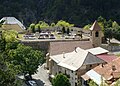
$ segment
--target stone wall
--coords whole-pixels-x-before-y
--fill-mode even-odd
[[[74,38],[74,40],[70,39],[67,40],[65,39],[61,40],[21,40],[21,43],[25,45],[30,46],[34,49],[45,51],[45,53],[48,53],[50,45],[50,42],[63,42],[76,41],[88,41],[88,39],[79,40],[75,40]]]

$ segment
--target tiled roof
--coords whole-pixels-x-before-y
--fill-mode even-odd
[[[116,78],[120,77],[120,58],[116,58],[118,59],[115,59],[111,62],[107,64],[102,67],[103,66],[98,66],[93,69],[95,71],[101,75],[107,80],[109,80],[111,77],[112,75],[115,79]],[[113,65],[115,68],[115,70],[112,70]]]
[[[75,71],[81,67],[83,65],[93,64],[100,63],[104,63],[104,61],[98,58],[92,54],[87,51],[82,49],[78,47],[79,48],[75,48],[77,49],[72,52],[63,54],[62,54],[50,56],[50,58],[56,62],[59,66],[69,69]]]
[[[105,80],[109,85],[115,82],[115,79],[116,80],[120,78],[120,58],[116,58],[118,59],[115,59],[111,62],[107,64],[103,65],[100,65],[92,69],[83,75],[81,76],[83,76],[87,75],[88,77],[89,78],[83,77],[83,79],[86,79],[84,80],[91,78],[89,79],[93,79],[93,81],[94,81],[98,84],[100,84],[101,80],[101,76],[102,77],[104,81]],[[96,76],[95,74],[96,72]],[[114,81],[112,81],[113,79]],[[95,73],[92,73],[93,72]]]
[[[97,21],[95,21],[91,27],[90,30],[99,31],[101,30],[101,27],[99,26]]]
[[[70,41],[68,42],[51,42],[50,45],[50,50],[49,48],[50,55],[54,55],[61,54],[64,52],[66,53],[74,51],[75,48],[78,47],[82,48],[83,49],[88,49],[93,48],[92,43],[89,41]]]
[[[115,59],[118,58],[113,54],[100,54],[102,55],[97,55],[97,57],[103,60],[108,63],[109,62],[110,62]]]

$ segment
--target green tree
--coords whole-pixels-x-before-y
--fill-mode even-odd
[[[49,24],[43,21],[39,21],[40,27],[42,29],[50,27],[49,26]]]
[[[120,79],[118,79],[115,84],[114,86],[119,86],[120,84]]]
[[[5,57],[6,57],[5,54],[1,53],[0,54],[0,86],[21,86],[22,82],[21,84],[21,81],[17,79],[16,74],[20,73],[19,72],[17,69],[17,66],[13,66],[13,65],[8,62],[10,61],[7,61]]]
[[[6,50],[15,48],[17,46],[18,42],[17,38],[16,38],[18,33],[16,31],[10,30],[6,30],[8,31],[2,31],[0,41],[0,50],[1,52]],[[15,45],[16,45],[16,46],[15,47]]]
[[[110,44],[110,39],[112,39],[114,37],[115,33],[113,29],[114,28],[106,28],[104,31],[104,35],[106,39],[107,37]]]
[[[73,27],[74,25],[75,24],[71,24],[63,20],[61,20],[57,22],[56,26],[62,27],[60,26],[65,27]]]
[[[82,28],[85,30],[89,30],[92,25],[90,24],[86,25]]]
[[[120,27],[118,23],[115,21],[112,23],[112,28],[117,29]]]
[[[71,86],[69,80],[66,76],[62,74],[59,74],[54,77],[56,78],[53,78],[52,83],[53,86]]]
[[[91,80],[88,82],[89,86],[99,86],[92,80]]]
[[[65,34],[66,32],[65,27],[62,27],[62,33]]]
[[[39,23],[35,25],[35,31],[40,33],[41,31],[40,24]]]
[[[54,27],[55,25],[55,23],[51,23],[51,27]]]
[[[30,27],[29,27],[32,32],[35,33],[35,24],[34,23],[30,24]]]
[[[33,50],[31,47],[27,46],[26,46],[19,44],[17,48],[18,49],[10,50],[9,52],[9,56],[12,64],[20,66],[19,70],[20,68],[20,70],[24,75],[29,74],[29,76],[30,76],[35,73],[36,73],[39,65],[42,64],[43,60],[43,53],[37,50]]]
[[[67,34],[71,33],[70,32],[70,29],[68,27],[67,29]]]

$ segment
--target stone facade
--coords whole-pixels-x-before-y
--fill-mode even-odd
[[[101,45],[102,41],[102,33],[103,35],[102,31],[91,31],[91,33],[90,40],[94,47],[99,47]],[[97,37],[97,35],[98,35],[98,36]]]

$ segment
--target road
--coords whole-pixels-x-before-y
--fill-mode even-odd
[[[37,82],[39,86],[52,86],[48,78],[47,70],[44,69],[44,65],[40,66],[39,66],[37,74],[35,74],[32,76],[35,80],[36,79]]]

